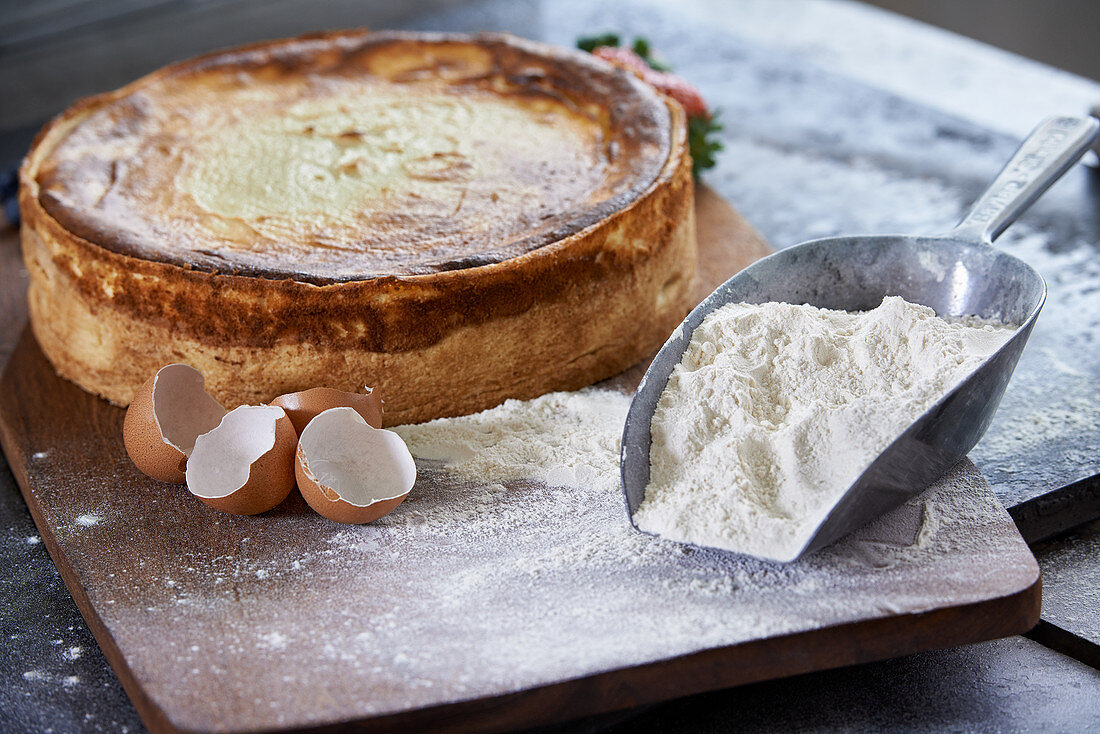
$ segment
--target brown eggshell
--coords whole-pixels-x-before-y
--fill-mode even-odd
[[[297,437],[290,419],[281,407],[265,406],[241,406],[227,413],[217,428],[199,437],[187,466],[186,474],[188,489],[204,503],[218,510],[239,515],[255,515],[274,508],[286,498],[295,485],[294,466]]]
[[[371,426],[352,408],[338,407],[322,412],[309,423],[300,436],[295,465],[299,489],[306,502],[322,516],[341,523],[356,524],[371,522],[389,513],[405,499],[415,482],[416,468],[412,457],[401,438],[393,432]]]
[[[381,428],[383,409],[381,397],[371,388],[366,388],[367,393],[350,393],[326,387],[318,387],[303,391],[281,395],[269,403],[284,408],[294,425],[296,432],[300,435],[308,423],[321,412],[336,407],[350,407],[357,411],[368,424],[376,428]]]
[[[128,455],[139,470],[151,477],[163,482],[180,483],[185,482],[185,466],[197,436],[216,427],[226,410],[205,391],[203,375],[190,366],[176,363],[164,366],[145,382],[136,393],[125,414],[123,429],[123,441]]]

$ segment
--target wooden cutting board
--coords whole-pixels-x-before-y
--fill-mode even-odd
[[[365,729],[495,731],[542,724],[734,685],[998,637],[1027,630],[1039,620],[1039,576],[1034,559],[976,469],[967,462],[920,498],[809,560],[783,567],[660,541],[630,530],[618,492],[549,487],[532,481],[460,483],[425,464],[411,498],[378,525],[341,526],[314,515],[296,495],[263,517],[241,518],[215,513],[179,487],[155,483],[133,469],[120,442],[123,412],[58,378],[24,329],[0,384],[0,440],[40,532],[81,611],[147,725],[154,731],[278,731],[357,724]],[[696,197],[703,275],[699,296],[769,250],[742,218],[708,188],[701,187]],[[20,330],[24,313],[10,286],[21,282],[11,241],[0,242],[7,293],[0,295],[3,323]],[[642,375],[637,367],[608,385],[629,389]]]

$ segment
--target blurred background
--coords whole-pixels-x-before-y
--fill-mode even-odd
[[[1100,82],[1100,0],[868,0],[870,4],[908,16]]]
[[[243,42],[333,28],[399,26],[411,19],[479,1],[469,0],[0,0],[0,126],[0,159],[2,163],[17,155],[41,123],[81,96],[112,89],[172,61]],[[1080,75],[1100,80],[1100,0],[869,0],[872,4],[982,41]],[[724,14],[727,27],[737,29],[736,14],[750,11],[756,17],[774,11],[777,22],[820,3],[853,4],[858,0],[765,0],[732,3],[704,2],[712,12]],[[515,0],[516,15],[538,15],[541,6],[554,0]],[[524,27],[538,25],[526,17]]]

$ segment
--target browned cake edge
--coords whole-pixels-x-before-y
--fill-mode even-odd
[[[137,387],[165,362],[187,362],[206,374],[208,389],[227,406],[263,402],[283,393],[322,385],[351,391],[371,384],[385,397],[387,425],[476,412],[511,398],[530,398],[552,390],[575,389],[618,373],[657,349],[691,306],[697,256],[691,171],[683,110],[670,100],[672,152],[660,176],[631,203],[575,234],[515,258],[471,269],[320,285],[296,281],[213,274],[112,252],[68,232],[39,204],[35,172],[39,151],[47,149],[52,130],[42,131],[21,170],[20,202],[24,259],[30,273],[29,306],[32,327],[42,349],[60,375],[117,404],[127,405]]]
[[[498,33],[471,34],[349,30],[258,43],[215,52],[166,66],[119,89],[79,101],[51,122],[35,149],[42,152],[35,174],[40,206],[67,230],[103,248],[126,255],[214,273],[303,281],[320,285],[361,280],[368,276],[421,274],[472,267],[510,259],[574,234],[607,216],[646,190],[659,174],[668,157],[670,117],[658,91],[634,75],[586,53]],[[526,233],[500,239],[489,248],[473,252],[458,250],[410,263],[388,263],[380,274],[371,266],[345,274],[317,271],[292,255],[283,262],[247,263],[204,248],[178,247],[181,235],[174,230],[153,234],[133,220],[133,215],[98,196],[85,200],[59,191],[83,189],[90,181],[114,177],[117,163],[109,154],[66,158],[65,140],[90,118],[103,113],[112,120],[111,134],[143,135],[149,90],[171,80],[204,84],[200,74],[241,68],[276,80],[319,73],[371,75],[363,66],[389,53],[397,57],[410,56],[409,46],[421,46],[426,57],[469,46],[484,51],[491,60],[493,92],[522,106],[539,99],[563,100],[578,108],[600,107],[599,120],[611,130],[604,144],[617,152],[607,160],[605,179],[618,182],[576,210],[569,201]],[[449,85],[477,93],[480,75],[454,77],[454,68],[436,60]],[[109,149],[114,143],[109,139],[102,141]]]

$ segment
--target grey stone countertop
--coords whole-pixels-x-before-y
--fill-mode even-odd
[[[1046,113],[1081,113],[1100,100],[1100,85],[865,6],[838,0],[619,2],[531,1],[446,4],[404,23],[405,27],[444,30],[504,30],[569,46],[580,35],[607,30],[644,35],[723,112],[725,152],[706,179],[779,248],[814,237],[843,233],[936,232],[949,228],[1010,155],[1021,136]],[[1036,642],[1018,637],[693,697],[630,714],[577,723],[554,731],[869,731],[873,730],[1078,731],[1100,728],[1100,672]],[[1007,507],[1100,472],[1100,172],[1079,165],[997,242],[999,246],[1033,264],[1049,282],[1050,297],[989,434],[971,455]],[[140,731],[143,727],[65,589],[39,537],[5,463],[0,468],[0,656],[0,731]],[[1097,525],[1036,547],[1045,578],[1044,618],[1097,644]]]

